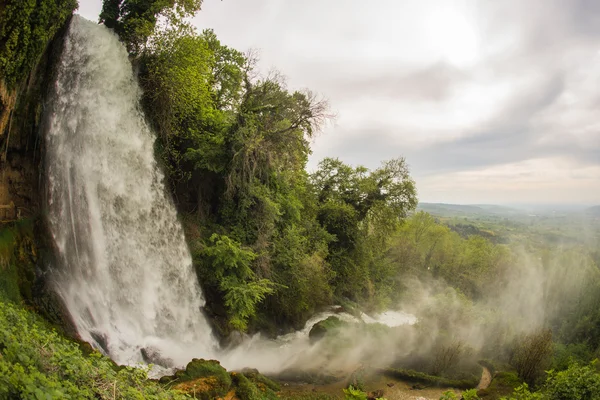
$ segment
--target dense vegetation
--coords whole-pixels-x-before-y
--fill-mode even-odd
[[[140,65],[140,81],[144,90],[143,103],[159,135],[157,152],[167,172],[168,182],[183,218],[195,265],[210,308],[225,335],[231,330],[299,328],[311,314],[334,299],[346,298],[372,308],[388,303],[394,290],[393,272],[381,257],[389,245],[389,238],[399,227],[402,220],[416,205],[416,192],[403,159],[389,161],[373,172],[361,167],[354,168],[334,159],[324,160],[315,174],[307,174],[305,167],[310,150],[309,142],[329,116],[326,102],[309,91],[290,91],[277,73],[262,78],[255,67],[256,60],[222,44],[212,31],[197,32],[183,21],[181,12],[167,12],[172,2],[149,2],[147,10],[132,2],[118,2],[118,13],[109,11],[115,9],[115,2],[106,1],[102,17],[106,24],[115,27]],[[199,3],[176,3],[176,10],[194,11]],[[139,28],[141,18],[145,28],[132,37],[130,33]],[[166,19],[165,24],[156,25],[157,15]]]
[[[182,217],[195,268],[207,299],[207,308],[222,337],[236,331],[261,331],[272,335],[301,327],[309,316],[331,304],[372,312],[399,305],[419,316],[419,324],[391,329],[381,326],[347,326],[333,322],[312,338],[335,343],[330,362],[360,341],[374,360],[384,352],[396,355],[389,373],[414,382],[472,387],[480,371],[478,360],[498,374],[489,390],[478,392],[482,396],[508,395],[520,399],[597,399],[600,377],[595,360],[600,352],[600,264],[598,235],[579,240],[556,229],[548,236],[507,218],[493,222],[415,212],[417,202],[415,185],[403,158],[385,161],[374,171],[327,157],[312,174],[306,171],[311,139],[331,116],[326,102],[310,91],[291,91],[278,73],[260,76],[253,54],[244,54],[221,43],[210,29],[199,33],[185,21],[201,8],[201,0],[105,0],[99,20],[119,34],[140,71],[144,108],[158,135],[156,151],[166,173],[168,186]],[[0,396],[20,398],[176,398],[184,395],[146,378],[146,370],[116,367],[111,361],[62,337],[23,305],[39,310],[31,294],[37,255],[30,221],[24,220],[0,230]],[[7,85],[21,84],[48,42],[72,12],[75,1],[8,1],[0,7],[0,71]],[[213,362],[194,362],[176,376],[180,390],[192,394],[201,386],[206,396],[221,396],[234,389],[240,398],[276,398],[277,385],[253,371],[231,374]],[[367,398],[359,386],[345,389],[347,398]],[[464,398],[477,398],[473,390],[463,393]]]
[[[77,0],[5,0],[0,6],[0,62],[0,76],[6,85],[11,89],[16,83],[24,80],[36,63],[50,41],[72,13],[77,6]]]
[[[184,397],[147,380],[146,370],[137,368],[118,367],[109,359],[95,352],[85,357],[78,345],[73,342],[61,337],[36,315],[8,302],[0,296],[0,398],[17,399],[110,399],[118,398],[137,399],[176,399]]]

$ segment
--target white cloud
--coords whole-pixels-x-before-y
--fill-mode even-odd
[[[382,0],[375,2],[344,0],[289,2],[281,0],[205,0],[202,10],[193,21],[200,29],[213,28],[222,42],[239,50],[260,49],[260,68],[265,72],[274,67],[286,75],[291,88],[309,88],[327,97],[339,118],[314,141],[310,168],[325,156],[339,157],[348,162],[376,167],[381,159],[405,155],[410,163],[423,199],[428,201],[495,202],[545,202],[549,199],[567,202],[600,203],[600,124],[597,117],[600,101],[598,86],[600,79],[600,5],[584,0],[481,1],[477,0]],[[80,0],[82,15],[94,20],[100,9],[100,0]]]

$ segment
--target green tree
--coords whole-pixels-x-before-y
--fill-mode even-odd
[[[576,363],[572,363],[566,370],[557,372],[552,370],[548,371],[545,389],[545,393],[549,399],[556,400],[595,400],[600,399],[600,375],[596,367],[597,362],[587,366],[582,366]]]
[[[241,331],[246,331],[248,320],[256,314],[256,305],[264,300],[265,296],[273,292],[273,283],[267,279],[257,279],[250,266],[251,262],[256,258],[256,254],[249,250],[242,248],[241,244],[223,235],[213,234],[210,240],[211,244],[204,249],[204,253],[212,267],[212,276],[203,276],[204,279],[216,281],[220,290],[224,293],[224,302],[229,314],[229,322],[232,327]]]
[[[552,331],[545,329],[520,337],[516,343],[513,354],[510,361],[511,365],[515,368],[520,378],[527,383],[532,385],[538,383],[544,372],[544,369],[549,366],[550,359],[552,351]]]
[[[4,0],[0,6],[0,76],[10,88],[15,86],[19,80],[23,80],[38,61],[48,44],[78,6],[77,0]]]
[[[385,305],[393,291],[395,270],[385,257],[390,242],[389,238],[397,231],[408,212],[416,207],[416,191],[405,162],[402,158],[384,162],[378,170],[370,171],[364,167],[351,167],[336,159],[328,158],[319,163],[319,168],[311,177],[311,183],[319,205],[317,218],[320,223],[335,239],[330,243],[328,260],[335,274],[333,282],[337,295],[366,302],[375,307]]]
[[[100,17],[100,22],[104,23],[108,28],[114,29],[126,46],[129,52],[135,55],[140,53],[144,48],[148,39],[155,31],[158,19],[161,15],[170,17],[170,22],[174,23],[187,17],[192,16],[200,9],[203,0],[103,0],[103,5]]]

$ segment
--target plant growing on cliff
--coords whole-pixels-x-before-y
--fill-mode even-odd
[[[154,33],[158,21],[161,16],[169,16],[173,22],[192,16],[200,9],[203,0],[104,0],[102,10],[100,16],[100,22],[104,23],[107,27],[114,29],[124,43],[131,54],[138,54],[144,47],[149,37]]]
[[[250,267],[251,262],[256,258],[256,254],[250,250],[242,248],[241,244],[224,235],[213,234],[210,239],[210,244],[204,249],[204,253],[213,267],[214,278],[218,283],[219,288],[224,294],[225,305],[229,315],[229,322],[233,328],[243,331],[247,328],[248,320],[256,314],[256,305],[264,300],[266,295],[273,293],[274,283],[267,279],[256,279],[255,274]]]
[[[83,355],[78,345],[69,341],[47,327],[41,318],[16,305],[7,303],[0,296],[0,398],[49,399],[113,399],[117,398],[138,399],[179,399],[188,398],[173,391],[166,390],[156,383],[146,379],[148,370],[128,367],[118,368],[110,359],[95,352],[87,357]]]
[[[6,0],[0,7],[0,78],[4,80],[8,87],[12,87],[25,78],[37,62],[49,43],[71,15],[78,5],[77,0]]]

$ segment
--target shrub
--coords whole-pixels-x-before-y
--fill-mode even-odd
[[[600,375],[595,369],[595,363],[588,366],[582,366],[577,363],[572,363],[566,370],[558,372],[552,370],[548,372],[546,383],[545,391],[549,399],[556,400],[589,400],[600,399]]]
[[[0,297],[0,398],[46,399],[50,398],[81,399],[111,399],[116,398],[139,399],[181,399],[186,398],[174,391],[167,390],[158,384],[147,379],[148,369],[127,367],[116,370],[111,360],[95,352],[88,357],[83,356],[77,344],[58,335],[56,331],[49,329],[39,317],[18,306],[6,302]]]
[[[544,373],[544,369],[548,367],[553,349],[552,334],[550,330],[542,330],[537,332],[521,337],[514,349],[510,362],[517,372],[520,378],[530,385],[534,384],[540,380]]]
[[[8,86],[12,87],[27,76],[39,59],[50,41],[67,20],[77,6],[77,0],[5,0],[0,8],[0,76],[4,78]]]
[[[462,393],[462,399],[465,400],[478,400],[479,398],[478,394],[477,393],[477,389],[469,389]]]
[[[351,385],[347,388],[342,390],[344,391],[345,397],[346,400],[367,400],[367,394],[358,388],[356,388]]]
[[[513,394],[509,397],[504,397],[500,400],[541,400],[545,398],[541,393],[537,392],[531,392],[527,383],[523,383],[523,384],[515,388]]]
[[[457,399],[456,394],[452,391],[447,391],[443,393],[443,395],[438,399],[441,400],[453,400]]]

